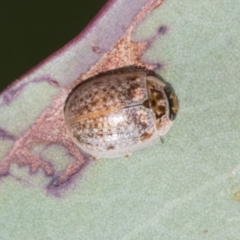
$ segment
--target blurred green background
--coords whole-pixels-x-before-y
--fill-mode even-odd
[[[63,46],[80,33],[98,12],[107,1],[108,0],[81,0],[75,1],[57,0],[53,1],[41,0],[37,0],[33,1],[29,0],[10,0],[6,1],[0,1],[0,14],[1,18],[0,25],[1,30],[0,41],[0,57],[1,69],[0,92],[9,84],[47,57]]]

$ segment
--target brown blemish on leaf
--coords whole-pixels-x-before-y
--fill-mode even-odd
[[[71,141],[66,132],[63,119],[63,113],[64,103],[69,93],[75,85],[83,81],[83,80],[103,72],[132,65],[146,67],[151,70],[155,67],[151,65],[147,65],[141,61],[140,57],[148,45],[147,42],[132,42],[131,37],[132,33],[145,16],[161,4],[163,0],[149,0],[149,1],[134,18],[127,30],[124,34],[108,53],[103,54],[100,60],[86,73],[79,77],[79,79],[73,84],[62,90],[61,94],[55,98],[50,107],[38,118],[34,124],[28,131],[15,141],[14,146],[9,153],[0,164],[0,177],[7,174],[12,163],[16,163],[20,166],[28,166],[31,173],[36,173],[40,167],[45,172],[46,176],[50,178],[47,188],[52,190],[62,186],[68,181],[86,165],[90,157],[81,152],[81,150]],[[57,176],[53,165],[44,159],[41,153],[37,154],[32,152],[30,149],[38,144],[47,146],[51,144],[58,144],[65,147],[70,155],[76,160],[72,162]],[[23,90],[26,85],[22,84],[18,89],[6,91],[4,104],[9,104],[18,93]],[[47,77],[47,80],[51,85],[59,87],[58,82]],[[93,46],[92,50],[98,54],[99,54],[101,50],[94,46]]]
[[[236,201],[240,202],[240,191],[235,192],[232,196],[232,198]]]
[[[92,45],[92,51],[96,53],[97,54],[101,54],[102,52],[100,48],[100,47],[94,45],[93,47]]]
[[[158,33],[162,35],[165,34],[166,34],[166,33],[168,29],[165,25],[163,25],[159,28]]]
[[[76,174],[87,165],[88,161],[87,160],[80,164],[77,161],[69,165],[69,167],[64,170],[60,175],[54,177],[49,184],[48,187],[49,190],[53,189],[65,183],[70,180],[71,177]]]
[[[15,136],[14,136],[7,132],[3,129],[0,128],[0,139],[4,139],[12,141],[15,141],[16,140]]]

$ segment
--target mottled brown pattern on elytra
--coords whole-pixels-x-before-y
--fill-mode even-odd
[[[71,126],[73,136],[82,144],[91,149],[95,149],[99,151],[106,151],[110,149],[115,149],[124,147],[134,143],[140,139],[142,135],[146,132],[154,132],[154,124],[151,118],[151,113],[146,111],[143,107],[138,106],[119,110],[118,112],[109,114],[102,117],[98,117],[80,121],[75,123]],[[111,123],[111,119],[115,114],[122,117],[120,121]],[[94,129],[93,126],[95,121],[97,121],[99,125]],[[111,147],[109,149],[109,143]],[[85,125],[85,128],[82,126]]]
[[[160,81],[153,75],[149,75],[143,70],[138,72],[126,72],[118,74],[112,74],[96,77],[88,80],[76,87],[67,100],[65,110],[65,121],[70,134],[77,145],[86,152],[90,154],[105,157],[115,157],[127,154],[131,151],[131,147],[135,151],[150,145],[149,144],[158,142],[158,136],[162,136],[166,134],[170,128],[172,124],[169,118],[169,104],[164,90],[165,86],[164,82]],[[92,103],[93,99],[102,103],[100,107],[93,105],[82,112],[81,108]],[[96,92],[91,100],[86,92]],[[77,100],[83,97],[86,100],[82,102]],[[109,148],[109,143],[114,146],[114,150]],[[143,138],[147,142],[140,143]],[[102,89],[107,89],[103,95]],[[107,99],[102,102],[103,97]]]
[[[79,121],[90,118],[100,115],[104,115],[108,113],[112,112],[139,101],[142,99],[146,98],[145,87],[144,81],[134,75],[130,75],[125,81],[118,80],[118,75],[111,76],[103,78],[97,79],[93,79],[82,83],[73,91],[71,95],[68,99],[68,108],[64,110],[67,111],[67,124],[72,124]],[[92,93],[90,98],[89,92]]]

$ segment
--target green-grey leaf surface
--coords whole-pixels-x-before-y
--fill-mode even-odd
[[[141,59],[149,64],[158,64],[162,67],[156,72],[172,85],[179,99],[180,111],[172,129],[164,139],[164,143],[135,153],[127,159],[102,159],[89,164],[63,198],[55,198],[38,189],[38,175],[32,177],[29,181],[24,182],[2,177],[0,188],[0,231],[2,239],[118,239],[128,240],[155,239],[212,239],[239,239],[240,223],[240,167],[239,163],[240,111],[238,104],[240,100],[240,74],[239,67],[240,27],[239,22],[240,2],[236,0],[202,1],[179,0],[179,1],[165,0],[163,4],[152,12],[139,26],[133,36],[134,41],[149,41],[149,46]],[[164,26],[168,30],[154,38],[160,26]],[[17,166],[10,169],[15,173],[20,171]],[[28,169],[21,169],[22,175]]]

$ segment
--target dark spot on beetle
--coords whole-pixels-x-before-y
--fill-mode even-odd
[[[116,98],[115,97],[113,94],[109,94],[109,98],[112,99]]]
[[[132,76],[128,78],[128,79],[132,81],[137,80],[138,76]]]
[[[143,103],[143,106],[147,108],[150,108],[149,104],[149,100],[145,100]]]
[[[133,93],[133,89],[128,89],[126,96],[130,97],[130,99],[132,99]]]
[[[101,138],[104,136],[102,135],[104,134],[100,133],[97,135]]]
[[[138,82],[133,82],[130,84],[130,88],[135,89],[140,87],[138,86],[140,86]]]
[[[170,108],[170,112],[169,115],[171,120],[174,120],[176,118],[178,110],[178,100],[172,89],[168,88],[170,87],[166,87],[164,88],[169,104]]]
[[[156,119],[160,119],[164,114],[165,113],[161,113],[159,114],[157,113],[156,115],[155,113]]]
[[[165,106],[158,106],[158,111],[162,113],[165,113]]]
[[[141,126],[142,129],[146,129],[148,125],[146,124],[148,123],[142,122],[138,123],[138,120],[136,123],[140,125],[141,125]]]
[[[130,88],[132,90],[134,90],[138,87],[134,84],[132,84]]]
[[[153,133],[149,133],[147,132],[141,135],[141,141],[143,141],[150,138],[151,137]]]
[[[115,148],[114,146],[110,145],[107,147],[107,150],[111,150]]]
[[[91,138],[93,137],[93,133],[91,132],[86,135]]]
[[[153,95],[156,90],[153,88],[150,89],[150,90]]]
[[[153,100],[151,102],[152,107],[155,107],[156,106],[156,102],[157,101]]]
[[[163,99],[163,94],[160,92],[158,92],[156,96],[156,99],[159,100]]]
[[[108,135],[111,136],[112,136],[112,131],[109,127],[107,130]]]
[[[151,88],[150,90],[152,95],[154,99],[158,100],[163,99],[163,95],[161,91],[156,90],[155,88]]]
[[[163,35],[164,34],[166,33],[168,29],[167,26],[163,25],[161,26],[160,27],[158,31],[158,33]]]

